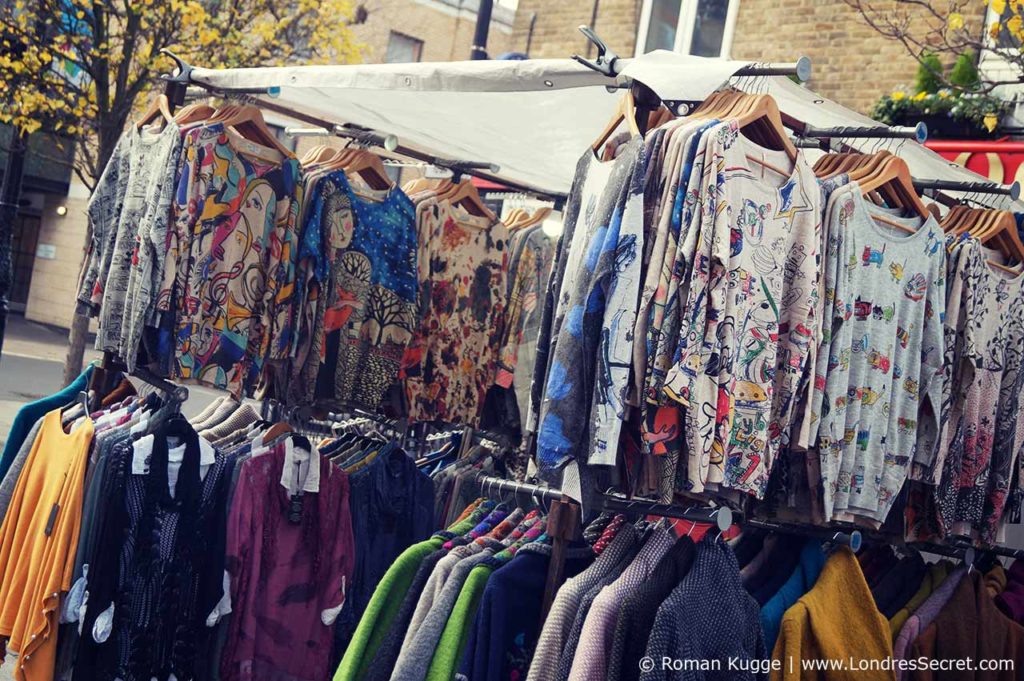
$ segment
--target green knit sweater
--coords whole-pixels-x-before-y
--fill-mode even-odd
[[[426,681],[451,681],[456,672],[467,642],[471,624],[474,620],[478,606],[488,580],[495,570],[494,565],[484,564],[472,568],[462,588],[444,629],[428,670]]]
[[[431,553],[441,548],[446,540],[436,536],[411,546],[404,551],[389,568],[377,586],[354,632],[340,664],[332,681],[357,681],[365,676],[367,665],[371,662],[394,619],[422,560]],[[471,531],[480,518],[475,514],[448,528],[448,532],[460,534]]]

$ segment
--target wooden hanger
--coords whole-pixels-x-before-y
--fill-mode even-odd
[[[765,139],[776,144],[789,156],[790,160],[795,162],[797,155],[797,150],[790,139],[782,121],[781,114],[773,97],[766,95],[757,95],[750,98],[749,105],[737,119],[737,124],[741,130],[753,125],[759,126],[765,134]],[[788,176],[788,172],[782,174]]]
[[[137,128],[140,129],[147,125],[156,121],[158,117],[162,117],[161,129],[164,123],[174,122],[174,118],[170,112],[168,96],[161,93],[152,99],[147,109],[143,114],[137,124]]]
[[[359,149],[345,159],[344,166],[346,173],[350,175],[357,174],[365,180],[373,189],[392,189],[394,184],[388,175],[380,157],[364,149]]]
[[[467,178],[456,185],[456,190],[445,198],[452,204],[461,206],[469,212],[478,216],[486,217],[493,222],[496,218],[494,214],[483,202],[475,185]]]
[[[874,173],[858,181],[861,191],[866,194],[875,189],[891,188],[893,196],[901,207],[914,211],[919,216],[926,219],[931,215],[914,188],[913,181],[909,168],[904,160],[890,154],[881,164]]]
[[[663,105],[648,115],[647,129],[648,131],[653,130],[661,126],[675,118],[673,112]]]
[[[276,423],[275,423],[264,433],[263,438],[264,443],[270,442],[287,433],[292,433],[293,430],[289,423],[285,421],[281,421]]]
[[[834,154],[827,154],[819,159],[814,168],[815,174],[822,179],[828,179],[836,176],[844,166],[852,166],[865,162],[866,157],[862,154],[856,153],[838,153]]]
[[[830,173],[830,169],[836,163],[836,158],[842,154],[828,153],[818,158],[818,159],[813,166],[813,171],[818,178],[823,179]]]
[[[174,116],[174,121],[179,125],[186,125],[208,120],[217,110],[205,103],[195,103],[186,106],[178,110]]]
[[[304,167],[311,166],[322,162],[332,155],[333,149],[326,145],[321,144],[313,147],[306,151],[300,161],[300,165]]]
[[[406,183],[402,190],[408,195],[411,195],[422,192],[429,191],[435,192],[439,199],[441,194],[451,191],[454,184],[449,178],[440,178],[434,179],[425,177],[412,180]]]
[[[517,224],[524,219],[529,217],[527,211],[519,206],[511,210],[508,214],[501,219],[502,223],[510,228],[516,228],[520,225]]]
[[[602,147],[611,137],[621,124],[625,123],[630,134],[636,136],[641,134],[636,118],[637,114],[635,99],[632,90],[628,90],[619,101],[616,111],[606,127],[591,146],[592,152],[598,156]]]
[[[724,119],[726,115],[742,98],[746,97],[745,94],[736,90],[728,89],[715,92],[710,96],[690,114],[689,118],[704,120],[709,119]]]
[[[239,106],[231,103],[226,103],[216,110],[214,114],[208,119],[208,123],[215,123],[220,122],[236,112],[239,108]]]
[[[275,148],[260,144],[244,137],[233,128],[226,128],[224,132],[237,151],[250,157],[272,164],[281,164],[285,159],[284,155]]]
[[[958,224],[963,218],[964,214],[969,211],[968,207],[962,204],[958,204],[953,206],[940,223],[940,225],[946,233],[954,232]]]
[[[215,113],[216,121],[226,126],[235,128],[243,137],[264,145],[274,148],[286,158],[295,158],[293,153],[281,143],[267,125],[259,108],[252,105],[238,106],[235,111],[230,112],[221,117]]]
[[[525,227],[531,227],[544,222],[550,215],[553,211],[553,208],[549,206],[543,206],[536,211],[533,216],[531,216],[528,223],[522,226]]]

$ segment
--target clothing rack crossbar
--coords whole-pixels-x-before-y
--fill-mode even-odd
[[[803,125],[798,134],[803,137],[817,139],[848,138],[893,139],[911,139],[923,144],[928,139],[928,127],[923,121],[914,126],[889,126],[885,125],[867,126],[855,126],[819,127],[808,124]]]
[[[700,506],[686,507],[662,504],[655,501],[639,498],[630,499],[622,496],[606,494],[603,498],[603,508],[626,513],[639,513],[689,521],[690,522],[715,524],[720,531],[724,532],[734,523],[733,511],[727,506],[716,507]]]
[[[495,491],[501,493],[511,493],[516,496],[527,495],[531,498],[536,498],[546,502],[551,502],[562,499],[563,493],[559,489],[527,483],[518,483],[487,475],[481,475],[475,478],[482,491]]]
[[[1004,185],[992,182],[961,182],[932,179],[914,179],[914,186],[918,191],[931,190],[1000,195],[1008,196],[1015,201],[1020,197],[1021,190],[1019,181]]]

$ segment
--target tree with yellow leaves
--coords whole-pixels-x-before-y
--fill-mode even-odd
[[[43,128],[80,144],[75,155],[77,175],[90,187],[106,163],[123,128],[143,95],[158,85],[157,76],[171,65],[159,50],[168,48],[192,63],[206,67],[262,66],[289,63],[343,63],[358,60],[361,52],[348,25],[355,11],[353,0],[127,0],[3,0],[0,11],[0,121],[29,134]]]
[[[895,2],[879,2],[868,0],[843,0],[846,4],[856,9],[871,27],[882,35],[902,43],[909,53],[942,84],[955,90],[963,88],[956,80],[945,75],[941,67],[963,58],[975,59],[982,55],[995,56],[1007,66],[999,69],[995,77],[982,79],[978,87],[970,88],[975,92],[989,92],[1000,86],[1024,83],[1024,54],[1021,49],[1024,39],[1024,0],[899,0]]]

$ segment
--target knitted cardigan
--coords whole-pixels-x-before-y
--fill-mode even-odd
[[[594,586],[603,580],[608,573],[617,568],[623,556],[634,550],[638,542],[638,531],[632,526],[626,525],[620,530],[614,539],[591,566],[579,575],[565,582],[558,592],[545,621],[527,677],[528,681],[551,681],[558,673],[560,659],[565,655],[565,645],[572,629],[576,614],[585,595]]]
[[[391,566],[380,581],[363,614],[334,677],[334,681],[347,681],[363,678],[396,617],[414,577],[423,559],[440,548],[454,534],[460,534],[473,528],[485,514],[493,508],[493,502],[484,502],[467,517],[454,525],[446,532],[440,532],[430,539],[413,545],[404,551]]]
[[[576,681],[586,681],[593,678],[606,678],[609,650],[613,640],[616,621],[623,599],[648,578],[661,559],[675,543],[677,537],[669,530],[655,529],[647,539],[640,551],[616,580],[602,589],[593,602],[584,624],[572,663],[569,679]]]
[[[647,580],[624,600],[616,619],[612,643],[608,658],[607,681],[637,681],[640,675],[639,662],[644,655],[649,635],[654,624],[658,609],[661,604],[689,571],[695,556],[695,544],[687,535],[680,538],[662,558]]]
[[[724,542],[708,533],[698,545],[696,558],[689,573],[659,608],[645,654],[658,662],[664,658],[721,661],[721,673],[705,675],[694,671],[679,673],[658,664],[641,674],[641,681],[683,680],[703,678],[736,681],[752,681],[760,677],[752,671],[729,670],[726,663],[731,659],[742,661],[763,660],[767,657],[757,603],[743,588],[736,559],[732,551]]]

